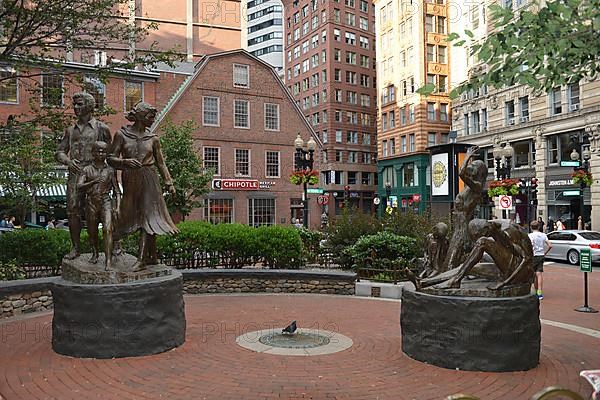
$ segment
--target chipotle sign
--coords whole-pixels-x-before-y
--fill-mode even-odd
[[[213,179],[212,184],[212,189],[217,190],[259,190],[260,186],[258,180],[236,179]]]

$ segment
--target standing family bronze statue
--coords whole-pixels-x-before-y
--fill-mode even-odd
[[[56,159],[68,167],[67,194],[67,209],[72,250],[65,256],[65,260],[74,260],[81,256],[80,236],[82,228],[82,215],[86,219],[92,253],[88,263],[95,264],[99,261],[98,226],[102,223],[106,270],[112,270],[115,258],[121,255],[120,242],[125,236],[136,232],[140,234],[139,253],[135,262],[129,269],[134,272],[143,270],[149,265],[157,264],[156,236],[162,234],[174,234],[178,231],[169,214],[163,197],[157,168],[170,193],[175,193],[173,182],[163,157],[158,136],[149,130],[155,120],[157,109],[144,102],[137,103],[126,117],[132,124],[121,128],[112,140],[108,126],[92,117],[95,104],[95,98],[87,93],[76,93],[73,97],[73,108],[78,121],[67,129],[56,153]],[[122,194],[117,179],[117,170],[121,170]]]

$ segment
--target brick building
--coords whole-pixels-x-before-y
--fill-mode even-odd
[[[375,211],[373,203],[377,182],[376,159],[376,102],[374,14],[371,2],[366,0],[285,0],[284,4],[285,14],[284,24],[285,28],[285,81],[295,100],[323,142],[323,149],[321,173],[321,186],[330,196],[329,206],[325,208],[331,216],[339,213],[346,202],[367,212]]]
[[[293,170],[294,154],[294,140],[299,133],[306,143],[311,136],[320,144],[315,134],[272,67],[244,50],[235,50],[206,56],[200,60],[193,75],[186,80],[175,96],[158,116],[156,123],[157,130],[167,117],[177,123],[191,119],[195,120],[199,126],[194,138],[196,148],[203,159],[205,168],[214,168],[213,190],[206,196],[205,206],[193,212],[190,218],[207,220],[213,222],[234,222],[252,225],[290,224],[292,218],[300,218],[302,214],[301,202],[302,188],[289,182],[289,176]],[[320,209],[316,201],[316,196],[309,196],[309,225],[314,228],[320,225]],[[320,167],[316,159],[315,168]]]
[[[448,96],[450,77],[450,47],[446,42],[449,26],[449,6],[446,0],[429,1],[421,0],[412,2],[397,0],[375,0],[377,18],[377,43],[379,112],[377,142],[378,147],[379,191],[380,196],[389,196],[388,203],[403,210],[424,211],[429,201],[430,170],[428,147],[447,142],[450,128],[450,101]],[[436,92],[429,96],[420,95],[415,91],[426,84],[436,84]]]

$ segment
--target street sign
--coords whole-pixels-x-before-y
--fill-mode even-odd
[[[580,190],[566,190],[562,192],[563,196],[580,196]]]
[[[561,161],[560,164],[561,167],[578,167],[580,166],[580,162],[578,161]]]
[[[320,205],[324,205],[328,204],[329,200],[329,196],[327,195],[319,195],[317,198],[317,203]]]
[[[375,197],[374,199],[373,197],[373,201],[374,205],[379,205],[381,201],[379,197]]]
[[[307,194],[323,194],[324,190],[325,189],[319,188],[307,188]]]
[[[589,249],[584,249],[580,250],[580,270],[583,272],[592,272],[591,257],[591,250]]]
[[[500,196],[499,201],[500,208],[504,210],[511,209],[512,207],[512,197],[510,196],[502,195],[504,196]]]

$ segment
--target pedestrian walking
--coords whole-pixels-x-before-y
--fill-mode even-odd
[[[55,217],[51,217],[47,224],[45,229],[47,230],[54,229],[56,228],[55,224],[56,220]]]
[[[539,231],[542,232],[546,232],[545,229],[545,224],[542,218],[543,217],[538,217],[537,223],[538,221]]]
[[[562,220],[563,219],[560,219],[556,221],[556,229],[557,231],[561,231],[565,229],[565,226]]]
[[[584,229],[584,225],[583,221],[582,216],[580,216],[578,217],[577,228],[578,230],[582,230]]]
[[[546,253],[552,248],[552,245],[545,234],[539,231],[539,226],[538,221],[533,221],[531,224],[531,228],[532,232],[529,234],[529,238],[532,243],[533,251],[533,268],[535,272],[535,276],[534,285],[538,299],[541,300],[544,298],[543,293],[543,267]]]

